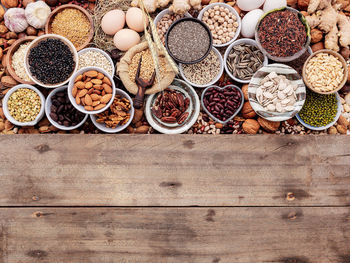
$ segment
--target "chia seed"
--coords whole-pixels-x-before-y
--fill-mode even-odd
[[[35,78],[41,82],[45,84],[55,84],[60,83],[68,79],[74,70],[75,66],[75,62],[71,51],[65,43],[58,39],[47,39],[38,43],[38,45],[31,49],[29,55],[28,60],[30,68],[30,71]]]

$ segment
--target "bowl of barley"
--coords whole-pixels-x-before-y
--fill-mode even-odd
[[[347,80],[348,76],[347,64],[344,58],[338,53],[331,50],[324,49],[316,52],[309,56],[309,57],[304,64],[302,73],[304,81],[307,87],[313,91],[320,94],[331,94],[336,92],[340,90],[345,84]]]

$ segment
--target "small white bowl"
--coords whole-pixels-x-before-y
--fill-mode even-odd
[[[26,84],[21,84],[12,88],[8,91],[3,99],[3,109],[5,117],[13,124],[19,126],[33,126],[37,124],[42,118],[44,116],[45,110],[45,98],[41,92],[36,88],[33,86]],[[39,95],[41,102],[41,108],[39,113],[35,119],[34,121],[28,122],[20,122],[14,119],[10,114],[8,107],[8,101],[10,97],[13,93],[19,89],[24,89],[22,88],[30,89],[34,91]]]
[[[242,25],[240,16],[239,15],[235,9],[229,5],[224,3],[213,3],[206,6],[206,7],[201,10],[197,18],[202,21],[202,20],[204,13],[205,12],[215,6],[222,6],[229,9],[230,11],[231,12],[236,16],[238,24],[238,27],[233,38],[228,42],[223,44],[217,45],[219,44],[213,44],[214,47],[224,47],[229,45],[233,42],[239,37],[241,30],[241,25]]]
[[[155,17],[154,21],[153,21],[155,26],[157,27],[157,24],[165,14],[172,13],[169,10],[169,8],[167,8],[163,10]],[[184,17],[192,17],[187,11],[184,15]]]
[[[180,63],[179,66],[179,72],[182,78],[192,86],[200,88],[204,88],[212,85],[218,81],[222,75],[224,70],[224,62],[222,57],[220,53],[217,49],[213,47],[212,50],[215,52],[219,59],[220,63],[220,70],[217,76],[211,81],[207,83],[202,85],[194,83],[188,80],[185,75],[183,71],[183,64]],[[191,64],[187,65],[190,66],[191,66]],[[201,63],[200,61],[199,63]],[[193,65],[195,65],[194,63]]]
[[[101,49],[97,48],[85,48],[83,49],[78,52],[78,56],[80,56],[80,55],[85,53],[89,51],[95,51],[100,53],[106,57],[110,63],[113,69],[112,70],[112,76],[116,75],[115,74],[115,66],[111,57],[106,52]]]
[[[72,77],[69,82],[68,87],[68,96],[71,102],[76,109],[86,114],[97,114],[102,112],[109,108],[113,101],[116,93],[116,89],[115,84],[112,77],[104,70],[100,68],[96,67],[86,67],[77,71]],[[77,77],[85,72],[89,71],[93,70],[101,73],[108,77],[110,81],[112,84],[112,97],[111,99],[105,107],[99,110],[95,111],[88,111],[84,109],[84,106],[80,105],[77,104],[75,99],[72,94],[72,91],[74,86],[75,80]]]
[[[61,130],[73,130],[79,127],[85,123],[88,117],[87,113],[86,115],[81,122],[74,126],[70,126],[68,127],[59,124],[52,119],[50,115],[51,111],[52,99],[51,101],[52,96],[56,94],[58,92],[63,92],[61,91],[67,92],[67,87],[69,86],[63,86],[53,90],[48,96],[45,103],[45,110],[46,116],[52,125]]]
[[[96,115],[90,115],[90,118],[94,125],[100,130],[107,133],[116,133],[121,131],[128,127],[132,121],[134,117],[134,110],[133,103],[132,99],[127,93],[120,89],[116,89],[116,95],[120,95],[124,98],[126,98],[130,101],[131,107],[130,111],[129,109],[130,117],[130,118],[127,123],[123,125],[119,125],[115,128],[109,128],[105,126],[105,124],[98,123],[96,120]]]
[[[232,79],[238,82],[243,83],[248,83],[252,80],[251,79],[247,80],[242,80],[234,76],[230,71],[227,65],[227,59],[233,47],[234,46],[242,44],[247,44],[252,45],[259,49],[260,50],[258,46],[256,41],[251,39],[245,38],[234,41],[235,42],[231,43],[230,45],[226,50],[226,51],[224,55],[224,61],[225,71],[229,76]],[[267,56],[263,53],[262,53],[264,57],[263,66],[267,66],[268,64],[268,60]]]
[[[74,45],[66,38],[59,35],[53,34],[46,34],[33,40],[29,45],[26,52],[24,59],[24,63],[26,72],[32,81],[36,83],[36,84],[46,88],[54,88],[59,87],[65,84],[70,80],[72,76],[76,71],[78,67],[78,54],[76,49]],[[47,84],[43,83],[34,77],[31,73],[29,67],[28,59],[30,52],[31,49],[37,45],[37,44],[46,39],[58,39],[65,43],[70,49],[73,55],[73,58],[75,62],[75,67],[70,76],[65,81],[55,84]]]

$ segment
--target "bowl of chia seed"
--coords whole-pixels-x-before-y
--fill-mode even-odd
[[[52,34],[48,34],[37,38],[31,42],[27,49],[25,56],[25,68],[27,73],[31,80],[37,84],[46,88],[55,88],[63,85],[67,83],[78,68],[78,54],[76,49],[72,43],[67,39],[61,36]]]
[[[165,46],[170,56],[176,61],[183,64],[192,64],[197,63],[205,59],[209,54],[212,48],[213,42],[212,36],[209,28],[201,21],[195,18],[185,17],[174,22],[169,28],[166,35],[165,40]]]

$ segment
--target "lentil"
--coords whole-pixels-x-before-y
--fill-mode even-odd
[[[270,14],[263,18],[259,26],[258,30],[258,34],[259,40],[263,48],[271,55],[277,57],[286,57],[291,56],[295,54],[301,50],[305,44],[307,39],[306,30],[305,26],[301,21],[296,13],[289,10],[282,11],[277,11]]]
[[[189,65],[184,64],[182,65],[183,69],[183,72],[186,78],[191,82],[199,85],[203,85],[209,83],[216,77],[217,77],[220,71],[220,61],[217,54],[212,50],[209,54],[205,59],[198,63],[192,64],[187,64]]]
[[[75,62],[72,53],[69,48],[65,43],[60,40],[56,39],[47,39],[40,42],[33,48],[30,51],[28,60],[30,68],[30,71],[34,77],[44,84],[55,84],[60,83],[68,79],[73,72],[75,67]]]
[[[320,127],[325,126],[330,123],[334,121],[337,113],[337,99],[335,94],[323,95],[325,94],[318,94],[307,89],[306,99],[302,109],[299,113],[300,118],[307,124],[316,127]]]
[[[306,79],[311,85],[315,90],[322,92],[327,92],[332,91],[338,88],[344,77],[344,69],[342,64],[337,57],[327,53],[319,53],[313,57],[309,60],[306,66]]]
[[[113,74],[113,66],[107,58],[106,56],[101,53],[97,51],[96,51],[91,50],[86,52],[79,54],[79,61],[78,70],[82,68],[92,66],[102,68],[112,76]]]
[[[8,107],[10,115],[16,120],[20,122],[30,122],[35,120],[38,115],[40,111],[42,106],[41,104],[41,100],[38,94],[34,91],[26,88],[22,88],[15,91],[9,98],[8,103]]]
[[[51,25],[52,33],[60,35],[65,37],[71,41],[76,48],[82,45],[88,38],[91,27],[90,23],[85,14],[80,11],[76,9],[70,8],[66,8],[61,12],[56,15]]]
[[[30,82],[31,80],[27,74],[25,70],[24,63],[24,59],[27,47],[29,46],[30,42],[24,44],[22,44],[13,55],[12,58],[12,67],[18,77],[25,81]]]
[[[210,46],[210,38],[208,33],[204,27],[199,23],[193,21],[185,20],[175,25],[168,33],[168,37],[167,41],[168,47],[172,56],[181,61],[186,62],[190,62],[195,61],[201,59],[205,55],[208,50]]]

